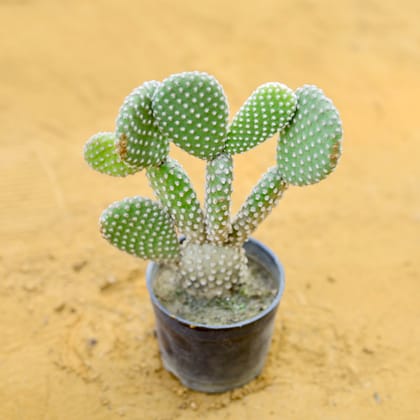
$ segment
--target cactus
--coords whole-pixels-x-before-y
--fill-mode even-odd
[[[210,299],[235,293],[248,281],[248,264],[243,245],[249,236],[272,211],[289,185],[305,185],[319,182],[333,171],[341,154],[342,129],[339,114],[332,103],[318,87],[306,85],[294,91],[278,82],[267,83],[257,88],[228,125],[228,106],[226,97],[221,86],[214,77],[202,72],[189,72],[172,75],[162,82],[150,81],[137,88],[125,99],[117,118],[115,133],[99,133],[88,141],[84,150],[86,160],[93,169],[114,176],[126,176],[145,169],[149,181],[158,201],[140,197],[126,198],[111,205],[101,214],[100,223],[102,235],[114,246],[140,258],[149,259],[174,266],[177,284],[189,294]],[[264,174],[233,219],[230,214],[233,174],[233,155],[248,151],[277,133],[277,163]],[[180,164],[168,156],[169,146],[172,142],[190,154],[207,162],[205,204],[203,210],[188,176]],[[181,242],[178,235],[185,236]]]

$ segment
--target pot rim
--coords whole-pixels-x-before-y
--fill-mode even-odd
[[[279,276],[275,278],[278,283],[278,290],[270,305],[264,310],[253,317],[233,324],[220,324],[212,325],[193,322],[175,315],[167,310],[158,299],[154,293],[152,285],[152,281],[154,277],[154,272],[159,264],[153,261],[149,262],[146,272],[146,281],[149,294],[154,305],[167,316],[192,329],[209,330],[228,330],[236,328],[241,328],[251,324],[263,318],[271,312],[276,309],[284,292],[285,282],[284,268],[276,255],[272,250],[259,241],[253,238],[249,238],[245,243],[250,242],[254,244],[269,256],[273,263],[279,271]]]

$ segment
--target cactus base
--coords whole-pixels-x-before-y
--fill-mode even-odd
[[[179,270],[177,274],[181,288],[187,291],[188,294],[204,298],[206,300],[216,297],[228,296],[239,287],[243,286],[247,281],[248,267],[247,260],[244,249],[240,246],[222,246],[210,244],[196,244],[185,241],[182,245],[180,264]]]

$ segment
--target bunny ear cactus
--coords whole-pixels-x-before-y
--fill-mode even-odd
[[[255,90],[228,125],[229,108],[223,89],[214,77],[202,72],[188,72],[172,75],[162,82],[150,81],[135,89],[125,100],[118,115],[115,132],[99,133],[88,141],[84,150],[86,160],[92,168],[105,174],[122,177],[146,169],[148,179],[158,201],[140,197],[127,198],[111,205],[101,214],[100,223],[102,235],[117,248],[143,259],[150,259],[177,267],[175,275],[178,283],[188,294],[210,299],[232,293],[249,281],[247,259],[242,245],[276,205],[289,185],[307,185],[321,181],[335,168],[341,153],[342,130],[339,115],[331,101],[318,87],[305,85],[294,92],[284,84],[273,82],[264,84]],[[232,155],[249,151],[277,133],[279,137],[277,148],[277,164],[263,175],[234,218],[230,215],[233,175],[233,162]],[[187,174],[180,164],[168,156],[170,141],[194,156],[207,161],[205,206],[203,211]],[[177,234],[182,234],[186,239],[180,244]]]

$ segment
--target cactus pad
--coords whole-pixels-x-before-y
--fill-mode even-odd
[[[206,184],[205,212],[207,231],[207,236],[211,243],[221,245],[226,241],[227,237],[231,230],[230,219],[230,209],[232,189],[233,169],[233,164],[232,157],[226,154],[222,154],[215,159],[207,163]]]
[[[191,241],[200,243],[205,240],[205,234],[204,217],[196,194],[192,186],[191,182],[181,165],[174,159],[168,158],[166,162],[158,167],[152,167],[147,170],[147,174],[150,184],[156,195],[164,207],[173,217],[180,232],[188,237]]]
[[[225,149],[229,154],[235,154],[245,152],[273,136],[289,122],[295,112],[297,99],[293,91],[284,84],[271,82],[260,86],[255,90],[236,114],[228,130],[228,136]]]
[[[130,166],[123,162],[117,152],[115,146],[115,137],[114,133],[108,132],[102,132],[92,136],[84,146],[84,158],[91,168],[99,172],[116,177],[124,177],[128,175],[136,173],[138,169]]]
[[[198,245],[186,243],[182,245],[182,255],[179,274],[181,277],[181,284],[190,294],[210,298],[222,295],[233,289],[235,285],[240,285],[244,281],[247,271],[247,260],[244,249],[241,247],[217,246],[209,244]]]
[[[116,124],[117,147],[120,155],[123,160],[131,165],[141,169],[159,164],[166,159],[169,149],[169,141],[165,136],[161,134],[152,113],[152,96],[160,82],[152,81],[148,81],[128,95],[120,109]]]
[[[283,179],[280,171],[278,167],[274,166],[266,172],[254,188],[237,214],[232,223],[232,232],[229,237],[229,243],[236,244],[240,244],[244,242],[264,219],[270,214],[272,210],[277,204],[287,187],[286,183]]]
[[[222,87],[214,77],[202,72],[186,72],[173,75],[163,81],[156,91],[153,97],[153,111],[161,131],[177,145],[189,153],[201,159],[211,160],[220,154],[224,149],[229,111],[226,97]]]
[[[285,180],[289,183],[295,185],[306,185],[318,182],[324,178],[333,171],[341,154],[342,127],[339,115],[331,100],[327,98],[321,90],[315,86],[305,85],[296,91],[298,101],[297,110],[290,124],[281,131],[277,149],[277,160],[278,166]]]
[[[100,218],[100,227],[102,235],[113,245],[122,250],[128,253],[144,259],[151,259],[158,262],[174,262],[178,261],[180,253],[180,246],[178,240],[170,215],[155,202],[149,199],[141,197],[132,197],[111,204],[102,214]]]

